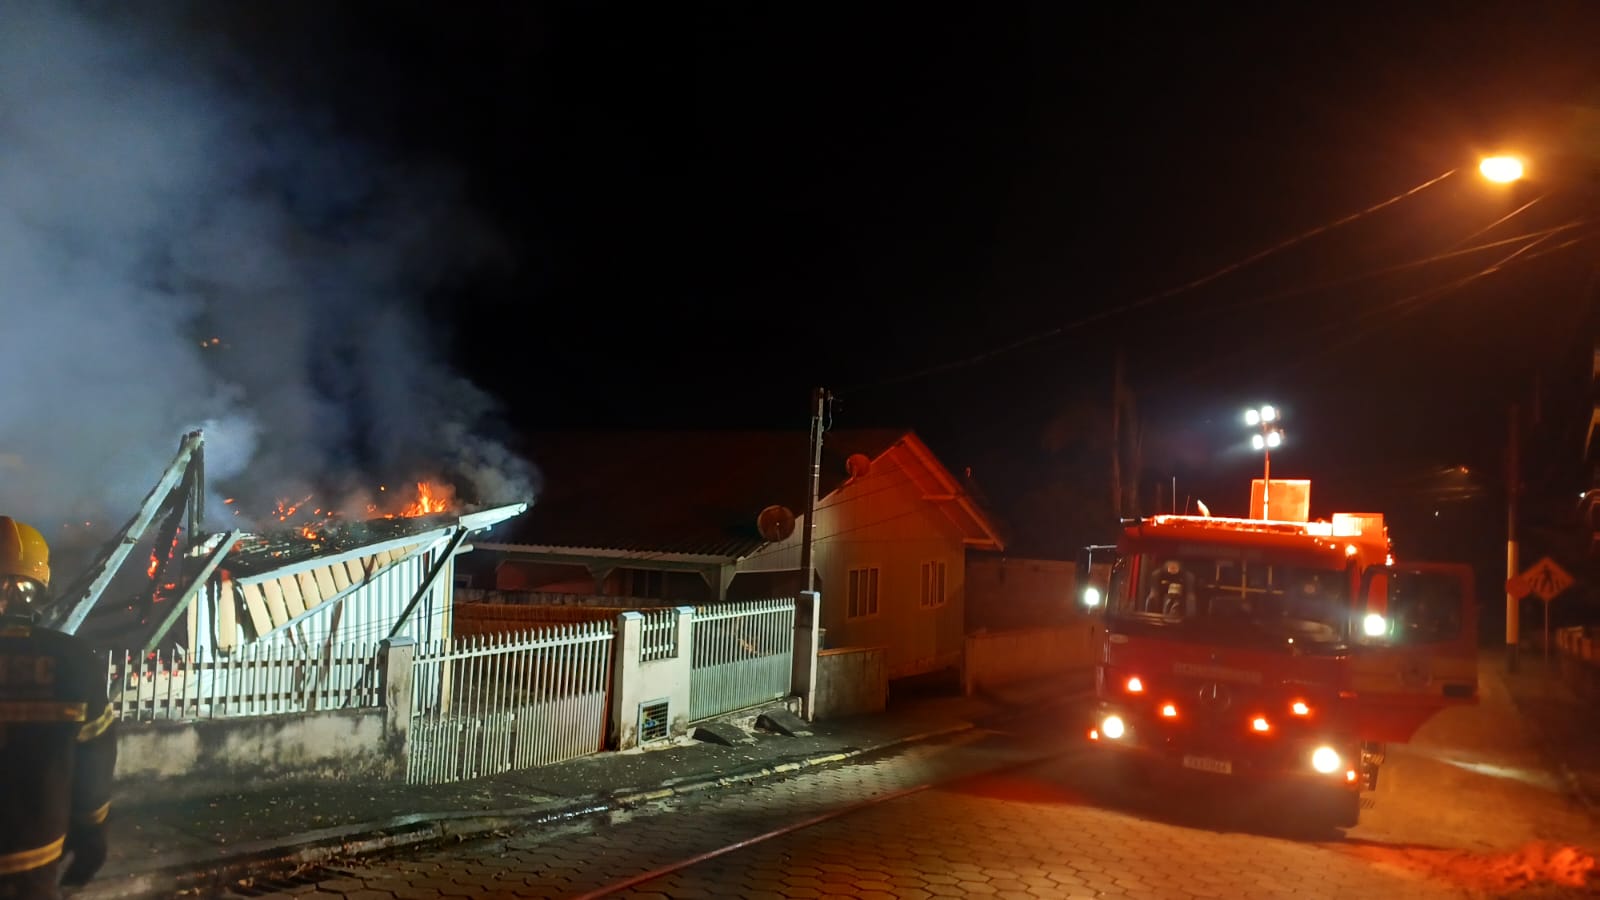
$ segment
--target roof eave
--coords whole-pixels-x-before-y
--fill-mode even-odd
[[[563,545],[475,542],[474,548],[514,555],[564,557],[582,557],[600,560],[641,561],[698,565],[734,565],[745,556],[713,554],[700,554],[616,548]]]
[[[926,499],[938,503],[953,503],[965,514],[965,518],[974,525],[978,533],[967,535],[964,540],[965,545],[990,550],[1004,550],[1005,544],[997,526],[982,509],[976,506],[961,485],[932,451],[913,431],[908,431],[900,441],[946,489],[946,493]]]

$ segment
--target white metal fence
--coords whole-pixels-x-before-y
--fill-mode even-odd
[[[790,693],[794,639],[795,599],[787,598],[725,603],[698,607],[693,616],[690,719],[698,720],[784,697]]]
[[[678,656],[678,613],[675,608],[640,611],[643,617],[641,650],[640,655],[641,661],[649,661],[672,658]]]
[[[462,638],[450,644],[419,645],[415,658],[413,711],[408,744],[407,782],[415,784],[439,784],[553,763],[596,752],[605,746],[614,622],[604,621],[553,626],[525,632]]]
[[[115,716],[124,721],[154,721],[301,713],[325,709],[379,706],[381,693],[375,677],[363,677],[377,654],[376,644],[336,644],[326,648],[283,643],[245,645],[224,655],[204,647],[194,651],[178,648],[154,652],[124,651],[107,653],[107,692]]]

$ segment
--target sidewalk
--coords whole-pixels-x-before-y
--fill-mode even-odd
[[[1548,668],[1542,656],[1536,650],[1522,654],[1516,674],[1508,672],[1503,652],[1487,654],[1483,666],[1492,668],[1503,680],[1524,722],[1534,735],[1554,771],[1562,778],[1568,791],[1600,822],[1600,741],[1595,734],[1595,725],[1600,719],[1600,705],[1580,698],[1564,683],[1553,661]]]
[[[1087,674],[1024,683],[978,696],[916,696],[894,702],[885,714],[814,723],[811,737],[756,733],[755,743],[731,746],[688,740],[663,749],[598,754],[558,764],[455,784],[418,786],[390,783],[303,786],[115,808],[109,821],[111,856],[96,881],[72,896],[95,899],[157,896],[226,884],[264,867],[280,867],[569,819],[682,793],[772,776],[992,724],[1067,701],[1089,688]]]

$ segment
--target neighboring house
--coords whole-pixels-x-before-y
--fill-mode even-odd
[[[799,569],[806,492],[811,469],[805,432],[755,431],[618,432],[548,433],[530,437],[527,453],[544,473],[545,491],[526,514],[475,541],[473,587],[565,595],[594,595],[602,606],[624,597],[643,605],[689,604],[793,595],[804,587]],[[998,551],[1005,546],[996,523],[973,491],[943,465],[915,433],[902,430],[838,430],[826,434],[812,551],[828,647],[885,646],[892,679],[960,665],[964,638],[965,562],[968,549]],[[765,537],[757,520],[769,507],[785,507],[793,516],[771,512]]]

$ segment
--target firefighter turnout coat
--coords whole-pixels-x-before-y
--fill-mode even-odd
[[[29,896],[54,896],[60,859],[76,845],[104,845],[104,825],[108,812],[116,754],[113,713],[107,698],[104,663],[81,638],[33,625],[24,618],[0,617],[0,900]]]

